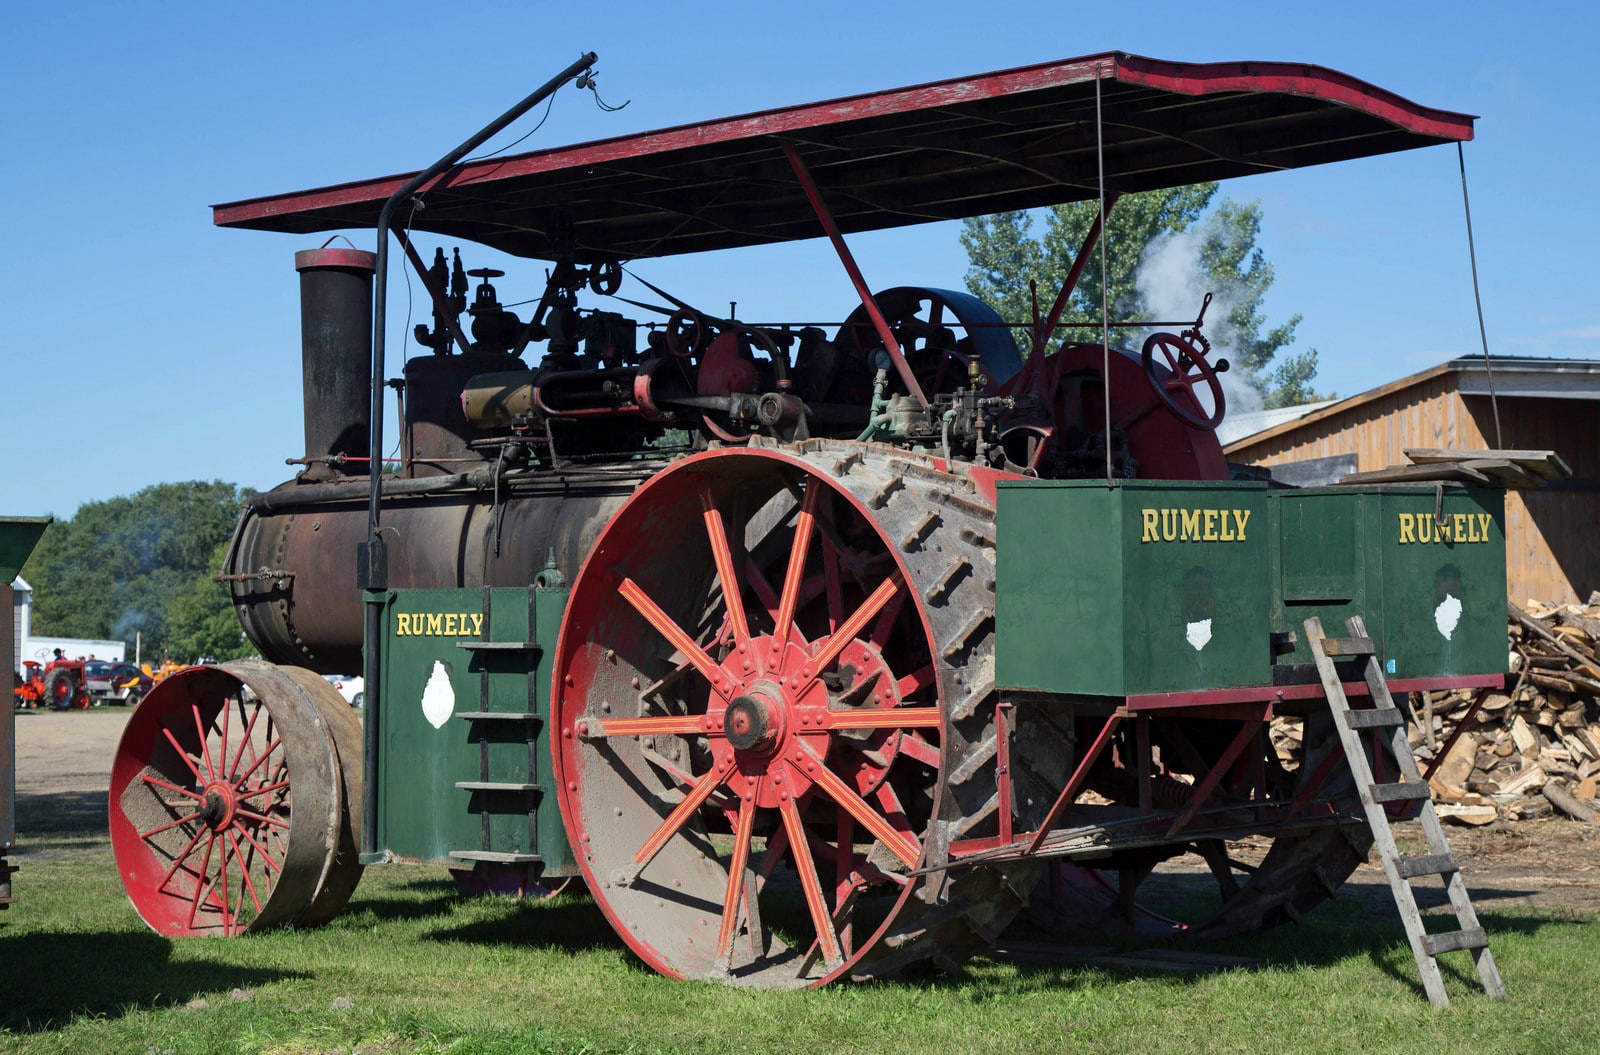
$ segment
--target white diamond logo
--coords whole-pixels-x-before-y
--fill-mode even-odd
[[[1460,619],[1462,611],[1461,601],[1452,595],[1446,594],[1445,598],[1435,609],[1434,615],[1436,626],[1440,634],[1447,640],[1451,639]]]
[[[421,703],[423,714],[427,721],[437,729],[442,727],[454,712],[455,697],[446,668],[442,662],[436,660],[433,669],[422,694]]]
[[[1186,638],[1188,642],[1197,652],[1202,650],[1211,639],[1212,635],[1212,619],[1205,619],[1188,623],[1186,629]]]

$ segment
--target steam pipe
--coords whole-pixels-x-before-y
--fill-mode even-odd
[[[596,53],[589,51],[541,87],[400,188],[386,200],[380,212],[376,232],[376,282],[374,308],[371,397],[370,448],[376,461],[384,451],[382,402],[385,376],[386,289],[388,245],[387,237],[396,207],[519,117],[598,61]],[[364,859],[377,853],[376,834],[378,743],[378,710],[381,706],[381,671],[375,643],[381,635],[384,599],[376,593],[387,587],[387,563],[379,533],[382,478],[381,460],[371,474],[368,507],[368,530],[365,551],[358,558],[358,581],[365,592],[363,673],[368,711],[365,727],[363,761],[364,767],[361,854]]]

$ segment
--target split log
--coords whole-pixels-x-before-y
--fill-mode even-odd
[[[1574,820],[1590,823],[1597,822],[1597,814],[1595,810],[1581,801],[1569,791],[1563,782],[1551,781],[1544,786],[1542,793],[1554,807]]]

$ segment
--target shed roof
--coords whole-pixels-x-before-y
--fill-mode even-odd
[[[1107,191],[1132,192],[1312,165],[1473,138],[1473,117],[1424,107],[1344,74],[1313,65],[1255,62],[1184,64],[1112,52],[462,164],[428,186],[413,227],[478,242],[518,256],[553,259],[570,243],[578,260],[651,257],[817,237],[822,232],[781,148],[794,146],[819,184],[842,232],[864,231],[1091,199],[1099,194],[1096,111],[1100,109]],[[214,206],[217,225],[298,233],[375,226],[382,203],[414,174],[410,173]]]
[[[1317,409],[1225,443],[1224,452],[1230,456],[1249,447],[1330,418],[1443,375],[1450,375],[1460,394],[1488,396],[1492,391],[1496,397],[1600,400],[1600,360],[1580,360],[1537,357],[1491,356],[1487,364],[1481,355],[1456,358],[1342,400],[1318,405]]]

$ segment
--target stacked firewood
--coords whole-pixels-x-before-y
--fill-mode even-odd
[[[1586,605],[1508,604],[1511,678],[1505,691],[1490,691],[1464,732],[1450,745],[1450,737],[1467,717],[1479,690],[1411,694],[1413,720],[1407,735],[1424,771],[1437,758],[1430,784],[1441,817],[1468,824],[1561,815],[1593,824],[1600,813],[1596,787],[1600,785],[1600,593]]]

